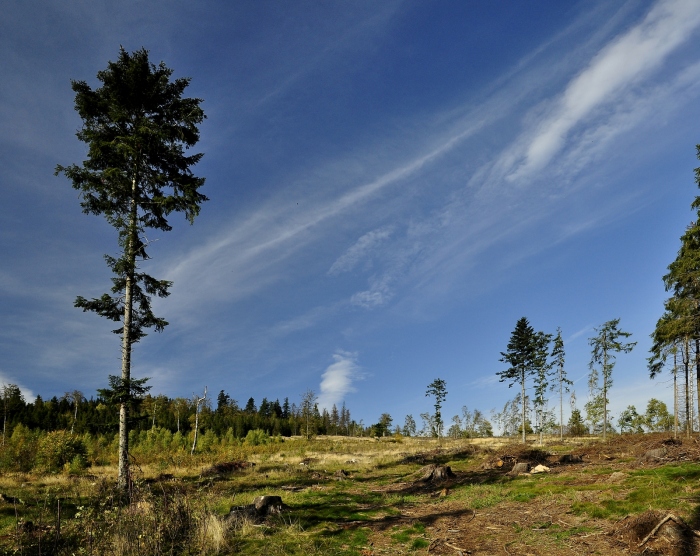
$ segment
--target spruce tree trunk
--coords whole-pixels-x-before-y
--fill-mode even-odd
[[[690,361],[690,350],[688,347],[688,339],[686,338],[684,347],[683,361],[683,365],[685,373],[685,430],[686,436],[690,437],[690,373],[689,369]]]
[[[564,428],[563,421],[563,383],[562,370],[561,366],[559,370],[560,394],[560,440],[563,440],[563,432]]]
[[[122,385],[128,386],[127,399],[122,400],[120,404],[119,422],[118,487],[122,490],[127,490],[129,485],[128,436],[128,420],[129,404],[131,391],[130,387],[132,310],[133,306],[133,285],[135,264],[136,224],[137,213],[136,196],[136,176],[132,180],[132,194],[128,236],[125,247],[125,255],[128,260],[124,299],[124,313],[122,345],[122,362],[121,371]]]
[[[677,354],[674,350],[673,382],[674,380],[674,438],[677,438],[678,434],[678,398],[677,375]]]
[[[526,442],[526,411],[525,388],[525,375],[524,370],[522,374],[521,387],[521,392],[522,414],[522,443],[525,444]]]
[[[697,408],[700,413],[700,338],[696,338],[695,341],[695,390],[698,397],[698,403]],[[692,423],[691,428],[692,430]]]
[[[603,354],[603,406],[604,410],[603,437],[603,441],[607,440],[606,439],[607,423],[607,376],[608,378],[607,369],[607,352],[604,347]]]

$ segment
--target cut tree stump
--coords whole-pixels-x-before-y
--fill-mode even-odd
[[[526,462],[518,462],[520,463],[515,463],[514,467],[512,469],[508,474],[509,475],[516,476],[524,473],[528,473],[529,471],[529,464]]]
[[[665,457],[667,453],[667,451],[665,447],[654,449],[647,451],[641,459],[641,461],[645,462],[652,461],[657,461]]]
[[[424,473],[420,480],[421,482],[441,482],[455,477],[455,476],[450,467],[434,464],[430,465],[426,466],[420,471]]]
[[[261,519],[271,515],[279,514],[287,508],[280,496],[268,495],[259,496],[254,499],[252,504],[241,506],[237,506],[231,507],[228,517],[230,519],[245,517],[252,519]]]
[[[265,496],[259,496],[254,499],[253,504],[258,515],[264,517],[268,515],[281,513],[286,507],[280,496],[273,496],[267,495]]]

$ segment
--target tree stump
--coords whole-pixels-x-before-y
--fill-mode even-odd
[[[507,474],[509,475],[516,476],[524,473],[528,473],[530,468],[528,462],[520,462],[515,464],[512,470]]]
[[[432,464],[422,468],[423,475],[420,480],[423,482],[441,482],[456,477],[449,466],[444,466]]]
[[[658,448],[647,451],[641,459],[644,462],[653,461],[657,461],[665,457],[667,453],[666,447],[661,447],[663,448]]]
[[[278,514],[282,512],[286,507],[280,496],[271,496],[267,495],[265,496],[259,496],[254,499],[253,504],[257,515],[261,517],[266,517],[267,515]]]
[[[265,518],[271,515],[279,514],[287,508],[280,496],[275,496],[266,495],[259,496],[254,499],[252,504],[241,506],[237,506],[231,507],[228,517],[229,519],[246,518],[256,520]]]

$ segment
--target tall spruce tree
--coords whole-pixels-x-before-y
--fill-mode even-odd
[[[602,408],[603,430],[603,440],[605,440],[608,424],[607,406],[608,402],[607,394],[612,385],[612,371],[615,362],[616,354],[620,352],[627,353],[631,352],[637,342],[623,343],[621,339],[630,337],[632,333],[624,332],[618,328],[620,318],[608,321],[598,328],[594,329],[597,335],[589,339],[589,344],[592,348],[591,360],[589,364],[591,371],[589,382],[590,388],[595,388],[593,377],[597,377],[598,367],[600,367],[602,378],[602,385],[600,389],[600,404]]]
[[[557,335],[553,341],[553,347],[551,355],[552,359],[552,364],[556,370],[556,382],[552,387],[558,389],[560,405],[560,439],[563,439],[564,424],[563,419],[563,395],[565,391],[568,393],[573,382],[567,378],[565,367],[565,356],[564,343],[561,334],[561,329],[557,327]]]
[[[441,414],[441,408],[443,403],[446,398],[447,393],[445,380],[437,378],[427,386],[426,397],[430,396],[434,397],[434,404],[435,410],[434,417],[434,425],[433,436],[440,438],[442,437],[443,422]]]
[[[122,324],[114,332],[121,336],[122,355],[121,376],[110,376],[110,398],[119,404],[119,460],[118,485],[126,490],[129,480],[128,441],[130,404],[135,396],[145,391],[144,380],[131,377],[132,346],[146,335],[144,330],[151,328],[161,332],[168,322],[155,316],[151,308],[151,296],[167,297],[171,282],[154,278],[141,270],[140,264],[149,258],[146,252],[149,242],[145,232],[149,229],[168,231],[172,228],[167,219],[172,212],[182,212],[191,224],[207,198],[198,191],[205,180],[193,175],[190,169],[203,155],[185,153],[199,141],[199,126],[205,117],[198,98],[183,98],[183,93],[190,82],[189,78],[170,79],[173,71],[161,63],[157,66],[150,62],[148,51],[143,49],[130,53],[121,48],[116,62],[109,62],[107,68],[96,75],[102,86],[94,90],[84,81],[71,81],[75,94],[75,108],[84,123],[77,133],[78,139],[88,145],[87,159],[81,165],[57,166],[56,174],[64,173],[79,192],[81,206],[85,214],[102,215],[117,230],[120,256],[104,256],[113,274],[111,292],[90,300],[78,296],[75,306]]]
[[[546,408],[548,404],[548,400],[546,394],[549,388],[549,380],[552,369],[552,364],[548,361],[549,351],[549,346],[552,336],[541,331],[535,333],[534,340],[534,357],[533,361],[534,371],[534,394],[533,403],[540,442],[542,445],[545,425],[547,418],[547,413]]]
[[[496,374],[500,377],[500,382],[510,381],[509,388],[518,383],[521,388],[520,400],[523,400],[521,413],[522,443],[526,442],[527,421],[526,416],[527,410],[526,381],[535,374],[540,366],[541,351],[540,346],[546,336],[541,332],[536,333],[527,318],[523,317],[517,321],[516,326],[511,335],[506,352],[501,352],[501,362],[509,364],[509,368]]]

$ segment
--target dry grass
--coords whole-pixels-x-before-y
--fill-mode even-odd
[[[0,477],[0,492],[23,501],[14,505],[1,501],[0,550],[35,555],[40,541],[42,554],[203,554],[329,554],[368,555],[412,553],[454,554],[454,545],[477,554],[501,554],[505,545],[511,554],[577,554],[594,551],[607,554],[632,554],[606,533],[626,513],[635,514],[651,508],[662,513],[671,511],[691,523],[700,512],[693,496],[700,472],[687,458],[699,449],[695,439],[670,447],[667,465],[640,462],[637,455],[665,440],[662,436],[616,437],[606,444],[549,441],[543,446],[514,444],[501,439],[447,440],[408,439],[353,439],[320,436],[312,441],[293,439],[274,445],[216,455],[216,460],[200,457],[168,466],[149,464],[136,469],[132,504],[121,505],[112,484],[117,471],[112,467],[91,468],[83,476],[14,474]],[[256,495],[280,495],[290,511],[265,519],[229,516],[229,507],[250,504]],[[506,468],[489,468],[489,464],[507,454],[511,461],[545,458],[552,471],[543,476],[509,477]],[[450,465],[456,476],[438,484],[417,480],[425,463]],[[227,458],[242,458],[257,465],[220,475],[202,476],[202,470]],[[561,453],[586,453],[583,464],[559,465]],[[60,541],[47,548],[46,538],[59,539],[56,526],[59,501],[61,522]],[[656,549],[655,539],[649,540],[647,554]],[[611,483],[611,473],[623,471],[622,476]],[[34,529],[19,526],[33,520]],[[350,473],[347,477],[336,474],[341,469]]]

